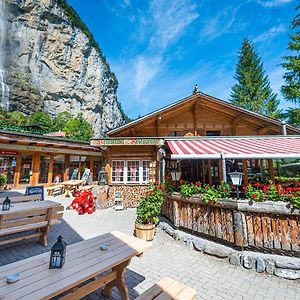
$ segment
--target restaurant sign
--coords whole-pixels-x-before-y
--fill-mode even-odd
[[[163,140],[158,138],[126,138],[122,139],[103,139],[91,140],[91,146],[105,146],[124,145],[161,145],[163,144]]]

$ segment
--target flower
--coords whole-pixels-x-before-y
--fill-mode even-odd
[[[258,198],[257,197],[257,195],[256,194],[252,194],[251,198],[252,197],[254,199]]]
[[[258,182],[257,181],[254,185],[256,186],[254,187],[259,187],[261,184]]]
[[[247,190],[247,187],[245,186],[244,185],[242,189],[245,191]]]
[[[225,188],[222,190],[225,192],[228,190]]]
[[[179,182],[180,184],[184,184],[185,181],[181,179],[180,181],[179,179]]]
[[[202,184],[198,181],[195,183],[197,187],[198,187]]]
[[[153,185],[154,183],[154,185],[158,185],[158,181],[156,181],[158,180],[154,181]]]

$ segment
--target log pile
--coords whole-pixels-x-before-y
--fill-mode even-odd
[[[136,207],[141,197],[145,195],[148,189],[149,188],[145,185],[113,185],[115,186],[110,186],[108,190],[108,204],[109,206],[113,206],[114,202],[115,192],[121,192],[121,196],[123,200],[123,203],[126,208],[129,208]]]

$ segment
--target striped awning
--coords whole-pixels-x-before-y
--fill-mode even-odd
[[[172,159],[218,159],[222,158],[235,159],[240,159],[255,158],[259,159],[268,158],[279,158],[300,158],[300,137],[298,136],[290,137],[292,136],[286,137],[281,136],[279,137],[243,137],[205,138],[171,139],[166,141],[172,153],[171,156]]]

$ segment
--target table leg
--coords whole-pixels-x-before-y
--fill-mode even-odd
[[[112,289],[115,285],[117,287],[120,293],[121,297],[122,300],[129,300],[129,296],[128,291],[124,278],[124,274],[125,268],[129,265],[131,260],[128,260],[120,264],[112,269],[113,270],[117,271],[117,278],[113,281],[107,284],[103,290],[102,291],[102,295],[108,298],[110,298],[112,294]]]

